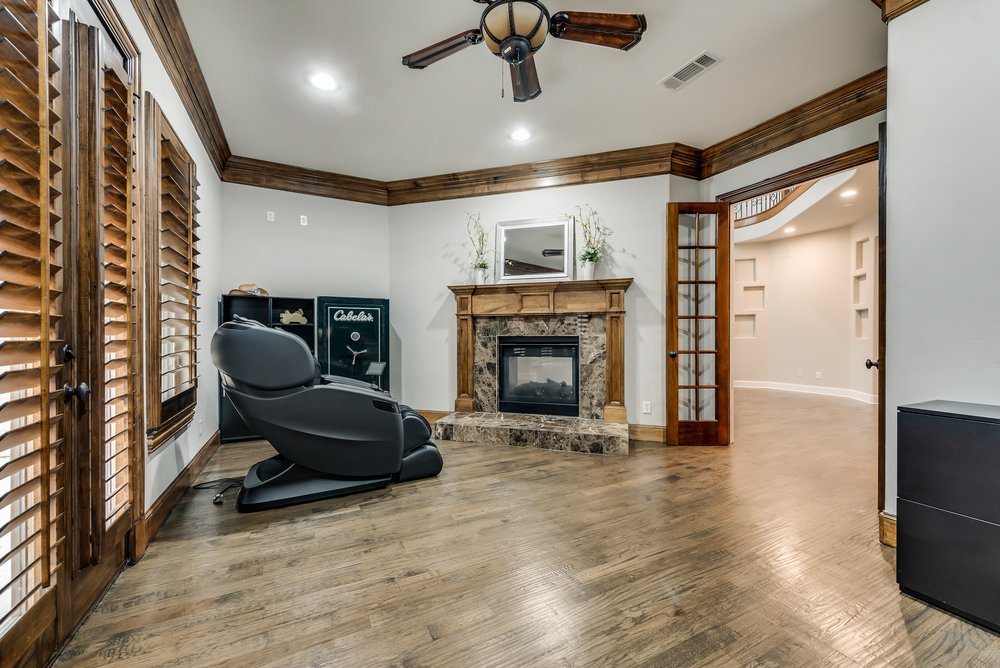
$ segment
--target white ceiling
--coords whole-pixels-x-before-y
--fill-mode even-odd
[[[423,70],[410,70],[399,63],[402,56],[477,26],[484,5],[468,0],[177,0],[234,154],[375,179],[390,180],[530,162],[675,141],[703,148],[886,65],[887,37],[878,8],[868,0],[548,0],[550,13],[562,10],[644,13],[649,25],[641,43],[628,52],[550,38],[536,56],[543,95],[527,103],[513,103],[506,69],[506,99],[500,99],[501,62],[482,45],[473,46]],[[655,84],[706,49],[724,61],[675,93]],[[309,85],[308,76],[327,71],[342,83],[336,92],[323,92]],[[519,126],[531,130],[534,138],[520,144],[508,137]]]
[[[844,172],[832,175],[818,181],[796,201],[772,218],[757,224],[736,230],[734,243],[754,243],[779,240],[851,225],[878,212],[878,161]],[[843,194],[852,191],[857,194],[847,196]],[[786,232],[791,227],[794,232]]]

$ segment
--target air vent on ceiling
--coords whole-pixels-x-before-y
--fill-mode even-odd
[[[673,74],[657,83],[664,87],[675,91],[684,85],[718,63],[721,59],[707,52],[704,52],[678,69]]]

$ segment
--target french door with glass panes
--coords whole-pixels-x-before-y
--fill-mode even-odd
[[[730,229],[727,203],[669,203],[668,208],[667,260],[667,442],[671,445],[728,445],[730,441],[729,298]]]

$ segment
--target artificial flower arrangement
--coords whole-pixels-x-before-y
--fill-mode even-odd
[[[489,262],[486,256],[494,250],[487,248],[489,234],[483,227],[481,221],[481,217],[478,212],[474,217],[471,213],[466,212],[468,217],[467,228],[468,235],[473,244],[476,255],[472,263],[473,270],[489,269]]]
[[[583,207],[577,206],[578,215],[573,217],[580,221],[582,231],[583,245],[578,257],[579,262],[596,262],[600,260],[606,240],[613,234],[612,230],[604,224],[600,216],[590,205],[586,204],[587,211],[584,212]]]

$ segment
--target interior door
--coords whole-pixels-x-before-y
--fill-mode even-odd
[[[667,264],[667,444],[672,445],[728,445],[730,441],[730,228],[728,203],[670,203],[668,207]]]

